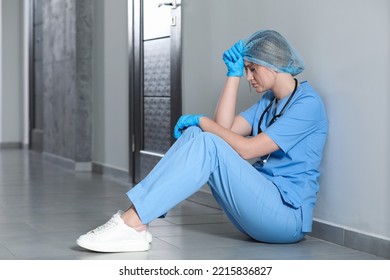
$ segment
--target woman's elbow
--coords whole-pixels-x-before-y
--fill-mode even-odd
[[[236,152],[241,156],[239,157],[243,158],[245,160],[249,160],[257,157],[255,153],[252,153],[254,152],[246,149],[243,149]]]

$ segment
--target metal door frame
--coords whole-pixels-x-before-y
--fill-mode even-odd
[[[28,25],[28,65],[28,86],[29,92],[28,96],[29,110],[29,130],[28,137],[29,149],[32,149],[32,133],[34,122],[35,116],[34,118],[35,112],[34,100],[35,80],[34,53],[34,15],[35,1],[33,0],[29,2]]]
[[[139,182],[141,173],[140,158],[140,152],[142,149],[143,137],[143,133],[136,133],[143,131],[143,105],[142,101],[143,93],[143,78],[144,74],[143,63],[143,11],[142,9],[144,0],[128,0],[128,35],[129,81],[129,172],[134,184]],[[171,102],[170,123],[172,132],[176,122],[182,113],[182,77],[181,73],[182,55],[181,32],[181,6],[172,11],[172,15],[176,17],[176,24],[175,29],[171,29],[170,39],[171,41],[171,73],[170,77],[171,87]],[[171,143],[175,142],[172,134],[171,136]]]

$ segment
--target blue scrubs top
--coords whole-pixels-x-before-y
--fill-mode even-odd
[[[261,128],[281,149],[271,154],[265,165],[261,159],[253,164],[255,168],[276,185],[279,190],[284,202],[294,208],[301,208],[303,221],[302,232],[310,232],[312,227],[313,212],[319,187],[318,180],[320,173],[319,169],[328,129],[328,121],[322,100],[308,82],[302,82],[281,117],[269,127],[269,124],[273,116],[281,111],[287,101],[289,96],[279,101],[275,111],[274,105],[264,115]],[[262,96],[261,100],[241,114],[248,122],[252,126],[253,136],[258,134],[258,124],[260,117],[273,98],[273,93],[269,91]]]

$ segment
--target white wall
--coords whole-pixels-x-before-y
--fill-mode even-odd
[[[2,136],[3,125],[2,124],[2,102],[3,96],[2,81],[2,58],[2,32],[3,26],[2,21],[3,23],[2,16],[2,1],[0,1],[0,145],[1,145],[3,137]]]
[[[23,9],[22,0],[1,0],[1,19],[1,60],[0,107],[0,132],[0,143],[6,143],[19,144],[23,143],[23,56],[23,38],[21,34],[23,34]]]
[[[128,138],[129,125],[128,120],[129,116],[128,107],[128,49],[127,18],[127,0],[106,1],[102,0],[97,0],[94,2],[95,8],[95,15],[94,22],[95,26],[94,37],[94,80],[93,84],[94,90],[93,104],[94,116],[93,131],[93,161],[103,164],[110,167],[127,171],[129,167],[129,155]]]
[[[278,30],[287,37],[305,58],[307,69],[298,79],[308,79],[322,96],[326,106],[330,123],[329,135],[322,167],[321,187],[314,218],[323,222],[390,240],[390,167],[389,156],[390,120],[388,110],[390,103],[390,59],[389,55],[390,43],[390,3],[385,0],[297,0],[293,1],[275,0],[224,0],[222,5],[221,0],[184,0],[183,6],[183,109],[185,113],[201,113],[212,114],[225,78],[225,67],[221,57],[222,53],[240,38],[245,38],[256,30],[268,28]],[[255,92],[250,93],[246,82],[242,82],[242,92],[239,111],[255,100]]]

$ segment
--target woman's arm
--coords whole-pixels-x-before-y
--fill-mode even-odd
[[[269,137],[264,133],[261,133],[255,137],[247,138],[220,125],[214,121],[206,117],[201,117],[199,125],[203,131],[212,133],[220,137],[228,143],[242,158],[247,159],[255,158],[269,154],[275,151],[279,150],[278,145]],[[242,121],[247,122],[242,117],[238,116],[236,118],[238,122]]]
[[[222,91],[218,102],[216,108],[214,118],[215,122],[220,125],[228,129],[232,128],[234,122],[236,110],[236,104],[238,92],[238,89],[240,81],[240,77],[228,77],[225,83],[225,85]]]
[[[251,127],[245,119],[238,115],[236,115],[236,105],[237,101],[238,89],[240,81],[240,77],[228,77],[226,81],[225,85],[216,108],[214,119],[215,122],[223,127],[243,136],[249,136],[251,132]]]
[[[226,129],[231,130],[235,126],[236,118],[236,104],[240,80],[243,75],[244,65],[243,55],[244,47],[244,42],[240,40],[223,54],[222,58],[228,68],[227,77],[224,88],[221,93],[219,101],[217,105],[214,118],[215,122]]]
[[[203,131],[210,132],[217,135],[223,139],[236,151],[245,159],[255,158],[261,156],[266,155],[279,149],[272,139],[263,133],[255,137],[249,138],[244,137],[250,135],[252,129],[249,123],[241,116],[236,114],[236,105],[238,93],[238,89],[240,81],[240,77],[228,77],[216,108],[214,121],[205,117],[200,118],[200,126]]]

